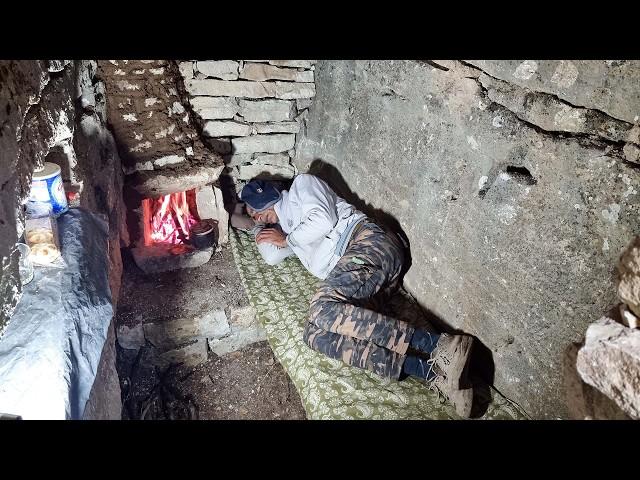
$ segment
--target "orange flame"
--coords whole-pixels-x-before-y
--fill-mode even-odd
[[[155,199],[150,199],[151,204],[150,233],[151,240],[156,243],[163,243],[176,245],[185,243],[189,238],[191,227],[197,223],[197,219],[190,213],[187,201],[186,192],[180,192],[171,194]]]

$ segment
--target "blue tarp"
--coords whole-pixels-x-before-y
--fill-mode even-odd
[[[0,341],[0,413],[18,415],[25,419],[81,419],[94,381],[113,312],[108,276],[108,223],[100,217],[81,209],[71,209],[57,219],[64,268],[36,267],[33,281],[24,286],[22,296]]]

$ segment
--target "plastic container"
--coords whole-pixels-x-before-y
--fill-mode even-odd
[[[25,240],[31,251],[29,256],[32,262],[37,265],[51,266],[55,266],[61,256],[61,252],[58,234],[56,218],[50,217],[43,217],[41,218],[28,218],[25,222]]]
[[[17,246],[20,255],[19,262],[19,272],[20,278],[22,285],[25,285],[32,281],[34,277],[34,266],[31,260],[30,255],[31,251],[29,246],[23,243],[18,243]]]
[[[42,167],[36,169],[33,174],[30,195],[26,207],[26,211],[27,217],[34,218],[40,218],[51,214],[56,217],[60,215],[68,210],[68,205],[61,176],[61,168],[57,165],[46,161]]]

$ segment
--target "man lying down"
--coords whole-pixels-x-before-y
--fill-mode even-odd
[[[273,182],[254,180],[246,184],[239,196],[246,206],[248,216],[236,213],[231,218],[232,226],[254,232],[259,252],[267,264],[274,265],[295,254],[310,273],[323,281],[311,301],[308,320],[304,332],[304,340],[312,349],[356,367],[369,370],[381,376],[398,380],[410,375],[426,380],[428,386],[436,388],[450,400],[461,417],[469,417],[471,413],[473,390],[467,376],[467,369],[473,338],[467,335],[436,334],[414,327],[403,321],[378,312],[375,305],[381,305],[398,289],[404,258],[403,245],[394,234],[386,232],[353,206],[340,197],[322,180],[310,174],[299,174],[294,180],[289,190],[280,191]]]

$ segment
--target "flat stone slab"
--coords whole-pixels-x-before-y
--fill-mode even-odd
[[[165,350],[170,349],[174,349],[198,339],[217,338],[221,338],[231,333],[229,323],[223,310],[218,310],[193,318],[182,318],[169,321],[153,323],[145,323],[143,327],[145,338],[151,342],[155,347]]]
[[[239,112],[246,122],[274,122],[294,120],[294,109],[293,102],[284,100],[257,100],[253,101],[243,100],[239,100]]]
[[[298,82],[313,82],[314,78],[314,75],[312,71],[299,71],[293,68],[282,68],[277,66],[258,63],[246,63],[240,73],[240,78],[248,80],[259,81],[276,80],[280,80]]]
[[[165,352],[157,356],[153,361],[154,364],[162,368],[166,368],[172,364],[183,364],[187,366],[196,366],[206,361],[208,357],[207,345],[207,341],[203,339],[199,339],[195,343],[171,350]]]
[[[276,165],[257,163],[246,165],[240,165],[236,175],[234,171],[232,174],[241,180],[249,180],[255,178],[293,178],[296,172],[295,167],[290,165],[286,166],[280,165]]]
[[[275,97],[281,99],[301,99],[314,97],[316,92],[315,89],[315,83],[300,83],[275,81]]]
[[[268,60],[269,64],[282,67],[291,67],[306,68],[310,68],[317,62],[314,60]]]
[[[211,119],[231,119],[238,113],[239,109],[238,103],[235,98],[227,97],[192,97],[190,102],[197,114],[202,118],[206,120]]]
[[[219,339],[208,339],[208,345],[212,352],[219,356],[225,355],[234,351],[236,351],[250,344],[266,340],[266,331],[263,329],[255,329],[251,330],[243,330],[235,333],[227,337]]]
[[[185,82],[185,89],[192,95],[197,96],[199,95],[217,97],[236,97],[257,98],[276,97],[276,82],[257,82],[242,80],[230,81],[226,80],[204,79],[202,80],[191,80]]]
[[[287,151],[295,147],[295,134],[274,134],[272,135],[255,135],[247,137],[239,137],[232,139],[232,144],[234,148],[234,153],[278,153]]]
[[[136,176],[133,188],[145,198],[157,198],[172,193],[181,192],[190,189],[195,188],[214,183],[219,177],[225,166],[221,157],[219,157],[219,165],[215,166],[200,166],[178,172],[169,173],[151,172],[142,172],[135,174]]]
[[[204,123],[203,134],[209,137],[226,137],[247,136],[252,133],[252,126],[248,124],[231,121],[208,121]]]
[[[221,60],[217,61],[198,61],[196,64],[197,71],[209,77],[219,78],[225,80],[234,80],[238,78],[238,73],[239,63],[232,60]]]
[[[255,309],[251,306],[239,308],[231,308],[229,324],[230,324],[230,334],[221,338],[208,338],[209,349],[217,355],[221,356],[240,349],[250,344],[266,340],[266,332],[257,318]]]
[[[257,123],[253,125],[253,130],[254,128],[256,134],[281,133],[298,133],[300,129],[300,126],[298,122],[280,122],[278,123]]]
[[[253,163],[257,164],[261,164],[276,165],[286,167],[290,167],[290,158],[288,154],[280,153],[276,154],[256,154]]]
[[[137,266],[147,274],[168,271],[176,270],[184,268],[193,268],[201,266],[209,261],[214,251],[214,248],[201,249],[176,255],[171,252],[171,246],[153,245],[151,246],[137,247],[130,249]]]

